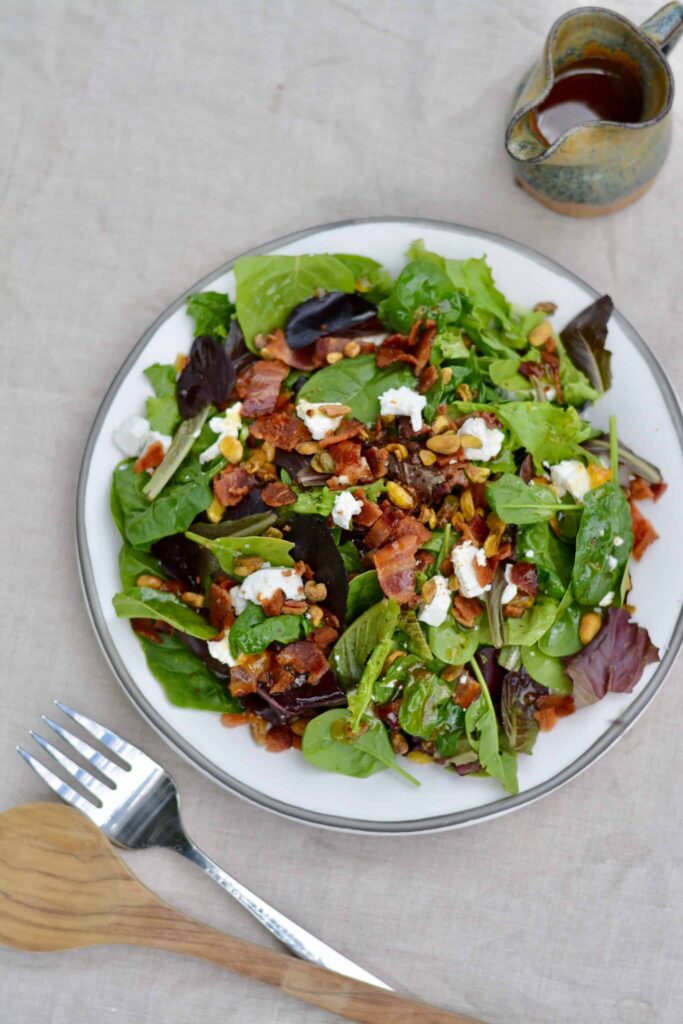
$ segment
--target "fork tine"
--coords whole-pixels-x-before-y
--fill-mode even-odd
[[[111,784],[111,788],[115,788],[117,780],[122,776],[126,774],[127,770],[120,767],[108,758],[48,716],[41,715],[42,720],[61,738],[78,752],[90,765],[98,770]]]
[[[43,750],[47,753],[93,797],[94,801],[98,801],[101,806],[105,798],[112,793],[112,789],[106,786],[77,764],[70,758],[39,734],[30,729],[30,735]]]
[[[131,766],[129,759],[131,754],[143,758],[147,757],[140,750],[109,729],[80,713],[56,699],[55,703],[61,711],[82,727],[112,751],[130,768]]]
[[[17,746],[17,751],[26,762],[62,800],[86,814],[90,819],[98,809],[64,782],[21,746]]]

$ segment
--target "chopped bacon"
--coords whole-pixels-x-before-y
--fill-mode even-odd
[[[326,363],[327,357],[330,353],[342,352],[351,338],[344,336],[328,335],[317,339],[315,343],[315,357],[318,365],[322,366]]]
[[[406,534],[380,548],[373,553],[374,562],[380,586],[385,595],[394,599],[401,603],[409,601],[415,592],[416,573],[415,556],[417,548],[417,540],[414,536]]]
[[[277,666],[275,682],[270,686],[270,692],[275,693],[284,692],[293,686],[305,683],[312,685],[318,682],[329,668],[327,660],[318,646],[309,640],[302,640],[287,645],[274,656]]]
[[[265,415],[274,411],[282,382],[288,374],[288,367],[277,360],[258,360],[250,365],[237,376],[236,389],[238,395],[242,400],[242,414],[251,417]]]
[[[265,749],[269,752],[281,752],[291,748],[293,744],[293,736],[291,728],[288,724],[278,724],[272,726],[265,735]]]
[[[392,533],[392,540],[402,536],[407,535],[415,536],[417,542],[418,548],[423,546],[431,539],[432,535],[431,531],[423,524],[418,521],[415,517],[408,515],[403,518],[399,522]]]
[[[286,485],[280,482],[271,482],[266,485],[261,492],[261,497],[264,503],[270,507],[276,508],[295,503],[297,499],[296,494]]]
[[[502,424],[495,414],[487,410],[465,413],[454,420],[454,425],[457,431],[467,419],[474,417],[482,419],[489,428],[493,428],[502,429]]]
[[[259,654],[241,656],[238,664],[230,669],[230,691],[233,696],[239,697],[255,692],[259,683],[266,683],[270,680],[271,655],[267,650]]]
[[[651,489],[653,493],[653,499],[655,502],[659,500],[666,491],[668,487],[667,483],[661,482],[663,483],[652,484]]]
[[[370,549],[374,549],[380,547],[392,538],[395,530],[404,516],[401,512],[388,502],[384,502],[382,508],[382,514],[374,523],[365,536],[364,541],[365,546]]]
[[[279,412],[263,416],[255,420],[250,427],[250,435],[261,440],[273,443],[276,447],[286,451],[291,451],[299,444],[305,441],[310,441],[311,435],[304,423],[296,417],[285,413]]]
[[[362,508],[360,512],[354,515],[354,524],[360,526],[368,528],[372,526],[380,517],[382,513],[379,505],[367,499],[362,487],[354,492],[353,496],[362,502]]]
[[[640,560],[647,549],[659,536],[650,522],[639,510],[634,501],[630,499],[629,504],[630,505],[634,538],[633,549],[632,553],[636,560]]]
[[[480,566],[476,560],[473,564],[473,568],[478,582],[481,587],[485,587],[492,583],[495,573],[495,566],[487,562]]]
[[[385,448],[370,447],[365,450],[365,455],[370,471],[372,481],[382,478],[386,475],[389,461],[389,453]]]
[[[538,723],[541,731],[550,731],[561,717],[565,717],[573,713],[575,709],[572,695],[546,694],[540,696],[536,699],[534,717]]]
[[[468,675],[466,679],[457,683],[453,695],[453,700],[455,704],[464,709],[465,709],[480,695],[481,689],[480,684]]]
[[[532,563],[526,562],[519,562],[512,566],[510,573],[510,582],[516,585],[519,591],[530,596],[536,596],[538,592],[538,575],[535,567]]]
[[[629,499],[634,500],[658,500],[667,489],[667,485],[663,483],[657,484],[651,484],[642,477],[636,476],[629,483],[627,494]]]
[[[322,361],[317,360],[314,344],[300,349],[293,349],[287,344],[284,332],[279,328],[270,334],[266,345],[262,351],[269,356],[271,360],[278,360],[291,368],[310,371],[322,365]]]
[[[419,550],[416,554],[416,565],[418,571],[425,571],[429,566],[433,565],[436,559],[435,555],[427,551]]]
[[[466,628],[471,628],[476,624],[476,620],[483,614],[484,609],[480,601],[476,598],[467,598],[460,594],[456,594],[453,604],[454,612],[454,616],[457,622]]]
[[[337,640],[339,633],[337,629],[327,625],[323,625],[314,630],[309,637],[310,641],[317,645],[320,649],[324,651],[332,645]]]
[[[528,361],[522,361],[518,368],[518,372],[527,379],[539,379],[545,376],[545,370],[540,362]]]
[[[490,531],[485,519],[480,516],[476,515],[468,522],[464,522],[462,526],[462,534],[464,540],[469,540],[478,545],[483,545]]]
[[[433,321],[425,321],[423,326],[421,321],[416,321],[407,337],[397,334],[392,335],[385,340],[378,350],[376,359],[378,367],[383,368],[397,362],[403,362],[411,364],[415,367],[415,373],[419,376],[427,365],[436,331]]]
[[[225,584],[221,581],[212,583],[210,588],[209,597],[210,605],[209,612],[211,625],[222,631],[231,627],[235,620],[235,612],[228,589],[232,584],[226,580]]]
[[[179,580],[163,580],[158,588],[160,591],[172,593],[178,596],[187,591],[191,590],[191,586]]]
[[[221,725],[227,728],[233,728],[248,724],[248,719],[246,713],[223,713],[220,717],[220,721]]]
[[[352,418],[343,420],[332,434],[322,438],[319,442],[319,447],[323,449],[355,437],[365,429],[363,423]]]
[[[167,623],[160,620],[156,620],[140,618],[133,618],[130,620],[133,631],[138,635],[158,644],[162,643],[161,633],[172,634],[173,628]]]
[[[487,484],[483,482],[469,482],[469,488],[472,495],[474,506],[477,508],[484,508],[487,503],[486,500],[486,488]]]
[[[426,394],[436,383],[439,377],[439,373],[436,367],[429,365],[422,370],[419,377],[418,388],[419,394]]]
[[[368,463],[362,453],[361,444],[351,441],[343,441],[329,447],[328,451],[336,463],[336,475],[328,480],[328,486],[332,489],[341,489],[368,479],[370,475]]]
[[[254,485],[254,481],[242,466],[228,465],[213,479],[213,489],[215,497],[223,507],[235,507],[247,495]]]
[[[278,616],[282,613],[285,602],[285,596],[284,592],[281,588],[277,588],[269,598],[260,600],[259,602],[267,617],[274,617]]]
[[[145,471],[157,468],[162,463],[164,456],[164,449],[161,441],[154,441],[136,461],[133,468],[135,473],[141,473]]]

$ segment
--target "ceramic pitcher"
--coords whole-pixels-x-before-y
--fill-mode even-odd
[[[672,126],[673,77],[666,57],[683,33],[683,2],[669,3],[638,28],[619,13],[596,7],[585,7],[568,12],[555,22],[548,35],[543,56],[522,80],[514,100],[505,141],[519,184],[544,205],[569,216],[594,216],[618,210],[639,198],[650,186],[666,158],[670,146]],[[579,60],[597,57],[620,62],[638,77],[643,95],[642,116],[638,122],[595,121],[576,124],[550,145],[535,132],[532,113],[549,94],[558,72]]]

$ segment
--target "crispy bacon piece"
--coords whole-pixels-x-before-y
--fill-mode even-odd
[[[372,481],[382,478],[386,475],[389,461],[389,453],[385,448],[370,447],[365,450],[365,455],[370,471]]]
[[[275,508],[284,506],[295,503],[297,499],[296,495],[286,484],[279,482],[271,482],[266,485],[261,492],[261,497],[264,503],[270,507]]]
[[[667,489],[667,484],[663,483],[657,484],[651,484],[642,477],[636,476],[630,481],[627,493],[629,499],[638,501],[643,500],[652,500],[657,501]]]
[[[484,609],[480,601],[476,598],[467,598],[460,594],[457,594],[453,602],[454,614],[455,620],[465,628],[471,628],[476,624],[476,620],[483,614]]]
[[[385,340],[378,350],[376,359],[378,367],[383,368],[397,362],[405,362],[411,364],[415,367],[415,373],[419,376],[426,366],[429,360],[432,345],[436,332],[436,328],[433,321],[417,322],[413,326],[407,337],[399,334],[392,335]]]
[[[659,536],[654,528],[648,519],[644,517],[633,500],[628,500],[630,505],[634,537],[633,550],[632,552],[635,559],[640,560],[647,549]]]
[[[476,515],[468,522],[463,522],[462,527],[463,540],[470,540],[479,546],[483,545],[490,531],[486,521],[480,516]]]
[[[481,691],[480,683],[468,676],[466,680],[458,681],[454,689],[453,698],[454,703],[465,710],[479,695]]]
[[[416,571],[415,555],[417,548],[417,541],[414,536],[407,534],[374,551],[373,557],[379,583],[382,590],[387,597],[393,598],[400,603],[405,603],[411,599],[415,593]]]
[[[372,526],[381,516],[382,512],[378,504],[367,499],[362,488],[358,488],[353,495],[356,499],[361,501],[363,506],[360,512],[353,517],[355,525],[357,525],[368,528]]]
[[[343,441],[329,447],[328,451],[333,458],[337,467],[336,475],[328,480],[328,486],[332,489],[341,489],[369,479],[370,473],[368,464],[362,453],[361,444],[351,441]]]
[[[255,692],[259,683],[267,684],[270,679],[271,663],[271,655],[267,650],[259,654],[241,656],[238,664],[230,669],[230,691],[233,696],[239,697]]]
[[[156,620],[140,618],[133,618],[130,620],[132,629],[137,635],[142,636],[151,641],[158,644],[162,643],[161,634],[172,634],[173,628],[167,623],[160,620]]]
[[[376,520],[365,536],[364,541],[365,546],[370,549],[375,549],[380,547],[391,539],[394,532],[403,517],[401,512],[388,502],[383,502],[381,516]]]
[[[471,412],[454,419],[454,426],[456,430],[463,425],[466,420],[473,417],[481,418],[489,428],[493,428],[502,429],[502,423],[493,412],[485,410],[483,411]]]
[[[527,379],[539,379],[545,376],[545,370],[540,362],[528,361],[522,361],[518,368],[518,372]]]
[[[150,445],[135,463],[133,468],[135,473],[141,473],[147,470],[157,468],[163,460],[164,456],[164,448],[160,441],[155,441]]]
[[[223,507],[235,507],[247,495],[254,485],[254,481],[242,466],[228,465],[213,479],[213,489],[215,497]]]
[[[237,376],[236,389],[238,395],[242,400],[242,412],[245,416],[254,417],[274,412],[281,385],[288,373],[288,367],[277,360],[258,360],[250,365]]]
[[[418,548],[423,546],[431,539],[432,535],[431,531],[423,524],[418,521],[414,516],[406,515],[397,525],[392,534],[392,539],[397,539],[402,536],[406,535],[410,535],[416,538]]]
[[[326,335],[315,340],[315,357],[318,365],[322,366],[326,363],[327,355],[334,352],[343,352],[345,347],[351,339],[347,336]]]
[[[259,602],[267,617],[273,617],[278,616],[282,613],[285,602],[285,595],[283,589],[277,588],[269,598]]]
[[[534,717],[539,724],[541,731],[550,731],[561,717],[566,717],[575,711],[574,700],[572,695],[546,694],[538,697],[535,703]]]
[[[364,424],[357,420],[350,418],[342,421],[333,433],[323,438],[318,442],[321,449],[323,449],[355,437],[364,429]]]
[[[265,749],[269,752],[281,752],[292,747],[293,743],[293,736],[291,728],[288,724],[275,724],[269,729],[265,736]]]
[[[519,562],[512,566],[510,573],[510,581],[515,584],[520,592],[535,597],[538,592],[538,576],[536,568],[532,563],[526,562]]]
[[[248,724],[248,719],[246,714],[242,713],[223,713],[220,717],[220,721],[221,725],[227,728],[233,728]]]
[[[235,620],[235,612],[229,592],[232,583],[226,579],[211,583],[209,595],[210,606],[209,610],[210,622],[215,628],[222,630],[230,628]]]
[[[179,596],[183,593],[192,589],[190,585],[185,585],[184,581],[176,580],[167,580],[162,581],[158,589],[165,592],[169,592]]]
[[[309,637],[310,641],[315,644],[324,651],[330,647],[337,639],[339,635],[338,630],[328,625],[323,625],[314,630]]]
[[[279,328],[270,334],[262,353],[269,355],[270,359],[279,361],[291,368],[310,371],[322,365],[322,361],[316,359],[315,345],[310,345],[300,349],[293,349],[287,344],[284,332]]]
[[[487,561],[484,565],[480,565],[476,562],[472,565],[477,579],[481,587],[486,587],[492,582],[495,574],[495,567],[493,566]]]
[[[291,451],[300,443],[311,440],[311,435],[304,423],[298,418],[287,413],[279,412],[263,416],[255,420],[250,427],[250,435],[261,440],[273,443],[276,447],[286,451]]]
[[[436,559],[435,555],[427,551],[419,550],[416,554],[416,565],[418,571],[425,571],[429,566],[433,565]]]
[[[434,385],[438,381],[439,373],[436,367],[429,365],[427,365],[419,375],[418,390],[420,394],[426,394]]]
[[[313,685],[318,682],[329,668],[328,663],[319,646],[309,640],[304,640],[288,644],[274,656],[277,667],[275,671],[275,681],[269,688],[271,693],[281,693],[296,685],[308,684]]]

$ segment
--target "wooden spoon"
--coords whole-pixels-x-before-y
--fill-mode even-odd
[[[230,936],[184,915],[159,899],[136,879],[97,828],[81,813],[61,804],[35,803],[0,814],[0,943],[24,950],[47,952],[89,946],[119,944],[152,947],[202,958],[259,981],[268,983],[290,995],[351,1020],[377,1024],[479,1024],[471,1018],[432,1007]]]

